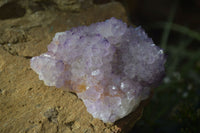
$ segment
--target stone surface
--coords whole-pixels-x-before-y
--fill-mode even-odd
[[[102,21],[111,17],[119,18],[126,22],[127,22],[125,11],[121,4],[117,3],[107,3],[109,4],[98,6],[93,6],[85,10],[81,10],[80,13],[62,12],[56,10],[50,7],[44,10],[35,10],[33,13],[29,7],[24,16],[19,17],[12,19],[8,19],[0,20],[0,34],[5,36],[0,36],[1,43],[0,46],[0,133],[17,132],[25,132],[29,133],[36,132],[40,133],[42,132],[55,133],[64,132],[68,133],[73,132],[104,132],[108,133],[129,130],[133,127],[125,128],[127,124],[123,121],[115,124],[105,124],[101,121],[92,117],[87,111],[82,101],[77,96],[73,94],[54,87],[46,87],[42,81],[38,80],[38,76],[30,67],[30,57],[39,55],[47,50],[47,46],[56,32],[64,31],[77,26],[84,25],[88,25],[95,22]],[[132,116],[131,124],[136,122],[141,115],[143,108],[143,103]],[[14,31],[15,35],[10,31]]]
[[[43,0],[0,0],[0,12],[2,8],[7,11],[6,7],[7,8],[14,8],[11,10],[16,10],[15,14],[16,13],[22,12],[18,10],[23,8],[25,8],[24,9],[33,11],[34,12],[38,10],[44,10],[46,8],[57,8],[64,11],[69,11],[78,12],[85,8],[92,6],[92,0],[47,0],[49,1]],[[1,12],[0,14],[2,15]],[[1,15],[0,17],[1,19]],[[9,14],[10,16],[10,13]]]
[[[57,5],[59,9],[64,10],[66,10],[77,11],[75,12],[80,11],[80,9],[84,7],[84,8],[92,5],[92,0],[53,0]]]

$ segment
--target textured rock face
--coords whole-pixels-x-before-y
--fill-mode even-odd
[[[93,6],[85,10],[82,10],[78,13],[64,12],[60,10],[54,10],[50,7],[45,10],[40,10],[33,13],[28,11],[25,16],[15,19],[0,20],[0,97],[0,133],[10,133],[21,132],[34,133],[32,132],[43,133],[45,132],[50,133],[72,133],[74,132],[79,133],[86,132],[97,133],[101,132],[106,133],[121,132],[127,132],[127,130],[131,130],[134,125],[142,115],[143,109],[149,101],[149,99],[141,103],[131,116],[129,120],[123,119],[114,124],[104,123],[98,119],[94,119],[91,114],[87,112],[86,108],[82,100],[72,93],[53,87],[46,86],[42,81],[38,80],[38,76],[30,67],[30,57],[39,55],[47,51],[47,46],[55,35],[56,32],[63,31],[82,25],[88,25],[95,22],[104,20],[113,16],[127,22],[127,16],[124,8],[120,3],[114,2],[106,4]],[[12,8],[6,8],[11,11],[12,11]]]
[[[31,59],[31,68],[39,74],[39,79],[44,81],[45,84],[49,86],[55,86],[59,88],[68,88],[68,90],[77,93],[78,97],[83,100],[88,112],[92,114],[94,118],[98,118],[106,122],[113,122],[129,114],[137,107],[140,101],[148,98],[151,87],[157,85],[162,78],[164,73],[164,68],[165,58],[162,50],[156,46],[150,38],[146,34],[141,27],[134,28],[128,26],[120,20],[112,18],[102,22],[96,23],[89,26],[85,26],[74,28],[69,31],[57,33],[48,47],[48,52]]]

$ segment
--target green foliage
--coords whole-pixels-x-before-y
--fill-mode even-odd
[[[200,130],[196,128],[200,125],[200,109],[195,109],[195,106],[190,103],[187,103],[187,101],[184,103],[180,104],[175,108],[174,109],[172,116],[173,119],[180,125],[181,131],[183,133],[188,133],[192,132],[196,133]]]
[[[133,131],[136,133],[139,132],[144,132],[153,133],[157,132],[168,133],[195,133],[200,131],[200,68],[200,47],[199,43],[200,39],[200,34],[186,27],[175,24],[170,22],[170,26],[163,23],[158,24],[152,28],[160,28],[162,24],[164,30],[168,30],[164,32],[162,37],[160,46],[162,47],[167,55],[166,70],[166,76],[163,82],[159,87],[154,89],[154,95],[150,103],[144,110],[144,114],[141,120],[137,123]],[[172,40],[169,40],[170,32],[175,32],[172,37],[171,35]]]
[[[191,133],[195,132],[200,131],[200,91],[200,52],[199,45],[196,46],[196,43],[200,43],[191,38],[183,35],[178,35],[179,39],[176,35],[176,41],[170,42],[167,44],[165,51],[167,53],[166,72],[166,76],[163,82],[159,87],[154,89],[154,95],[151,100],[150,105],[147,106],[144,111],[144,115],[140,121],[136,125],[134,129],[135,132],[148,132],[153,133],[157,132],[168,133],[174,132]]]

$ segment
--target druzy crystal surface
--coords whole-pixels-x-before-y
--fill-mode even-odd
[[[152,87],[155,87],[162,79],[164,71],[165,56],[164,58],[163,50],[156,46],[152,40],[147,35],[141,27],[133,28],[134,27],[129,27],[123,22],[115,18],[111,18],[103,22],[94,23],[89,26],[83,26],[72,29],[68,31],[56,33],[56,34],[52,41],[48,46],[48,51],[40,56],[34,57],[31,60],[31,67],[35,72],[39,74],[39,79],[44,81],[45,84],[49,86],[55,86],[59,88],[63,88],[76,93],[79,98],[84,102],[88,112],[92,114],[94,118],[98,118],[106,122],[113,122],[129,114],[137,107],[140,102],[148,97]]]

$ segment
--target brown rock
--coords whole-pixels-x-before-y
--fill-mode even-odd
[[[80,11],[81,7],[84,7],[82,6],[87,4],[88,6],[92,5],[92,0],[53,0],[57,5],[59,9],[64,10],[77,11],[75,12]]]
[[[5,66],[5,62],[2,56],[0,54],[0,73],[2,71]],[[1,46],[0,45],[0,47],[1,47]]]
[[[83,103],[75,94],[64,91],[58,88],[45,86],[43,82],[39,80],[38,76],[30,67],[30,57],[39,55],[47,50],[47,46],[56,32],[64,31],[77,26],[90,24],[98,21],[102,21],[111,17],[119,18],[127,22],[125,11],[121,4],[115,2],[97,6],[95,5],[89,8],[80,11],[80,13],[63,12],[55,10],[48,10],[32,12],[27,12],[25,16],[13,19],[0,20],[0,32],[2,35],[0,39],[1,40],[0,51],[0,133],[9,133],[22,132],[31,133],[35,132],[39,133],[43,132],[48,133],[65,133],[75,132],[79,133],[86,132],[91,133],[95,132],[97,133],[101,132],[106,133],[125,131],[131,129],[133,125],[129,123],[135,123],[141,115],[143,107],[143,105],[138,108],[137,112],[130,116],[131,122],[121,120],[114,124],[104,123],[101,120],[95,119],[87,112]]]

